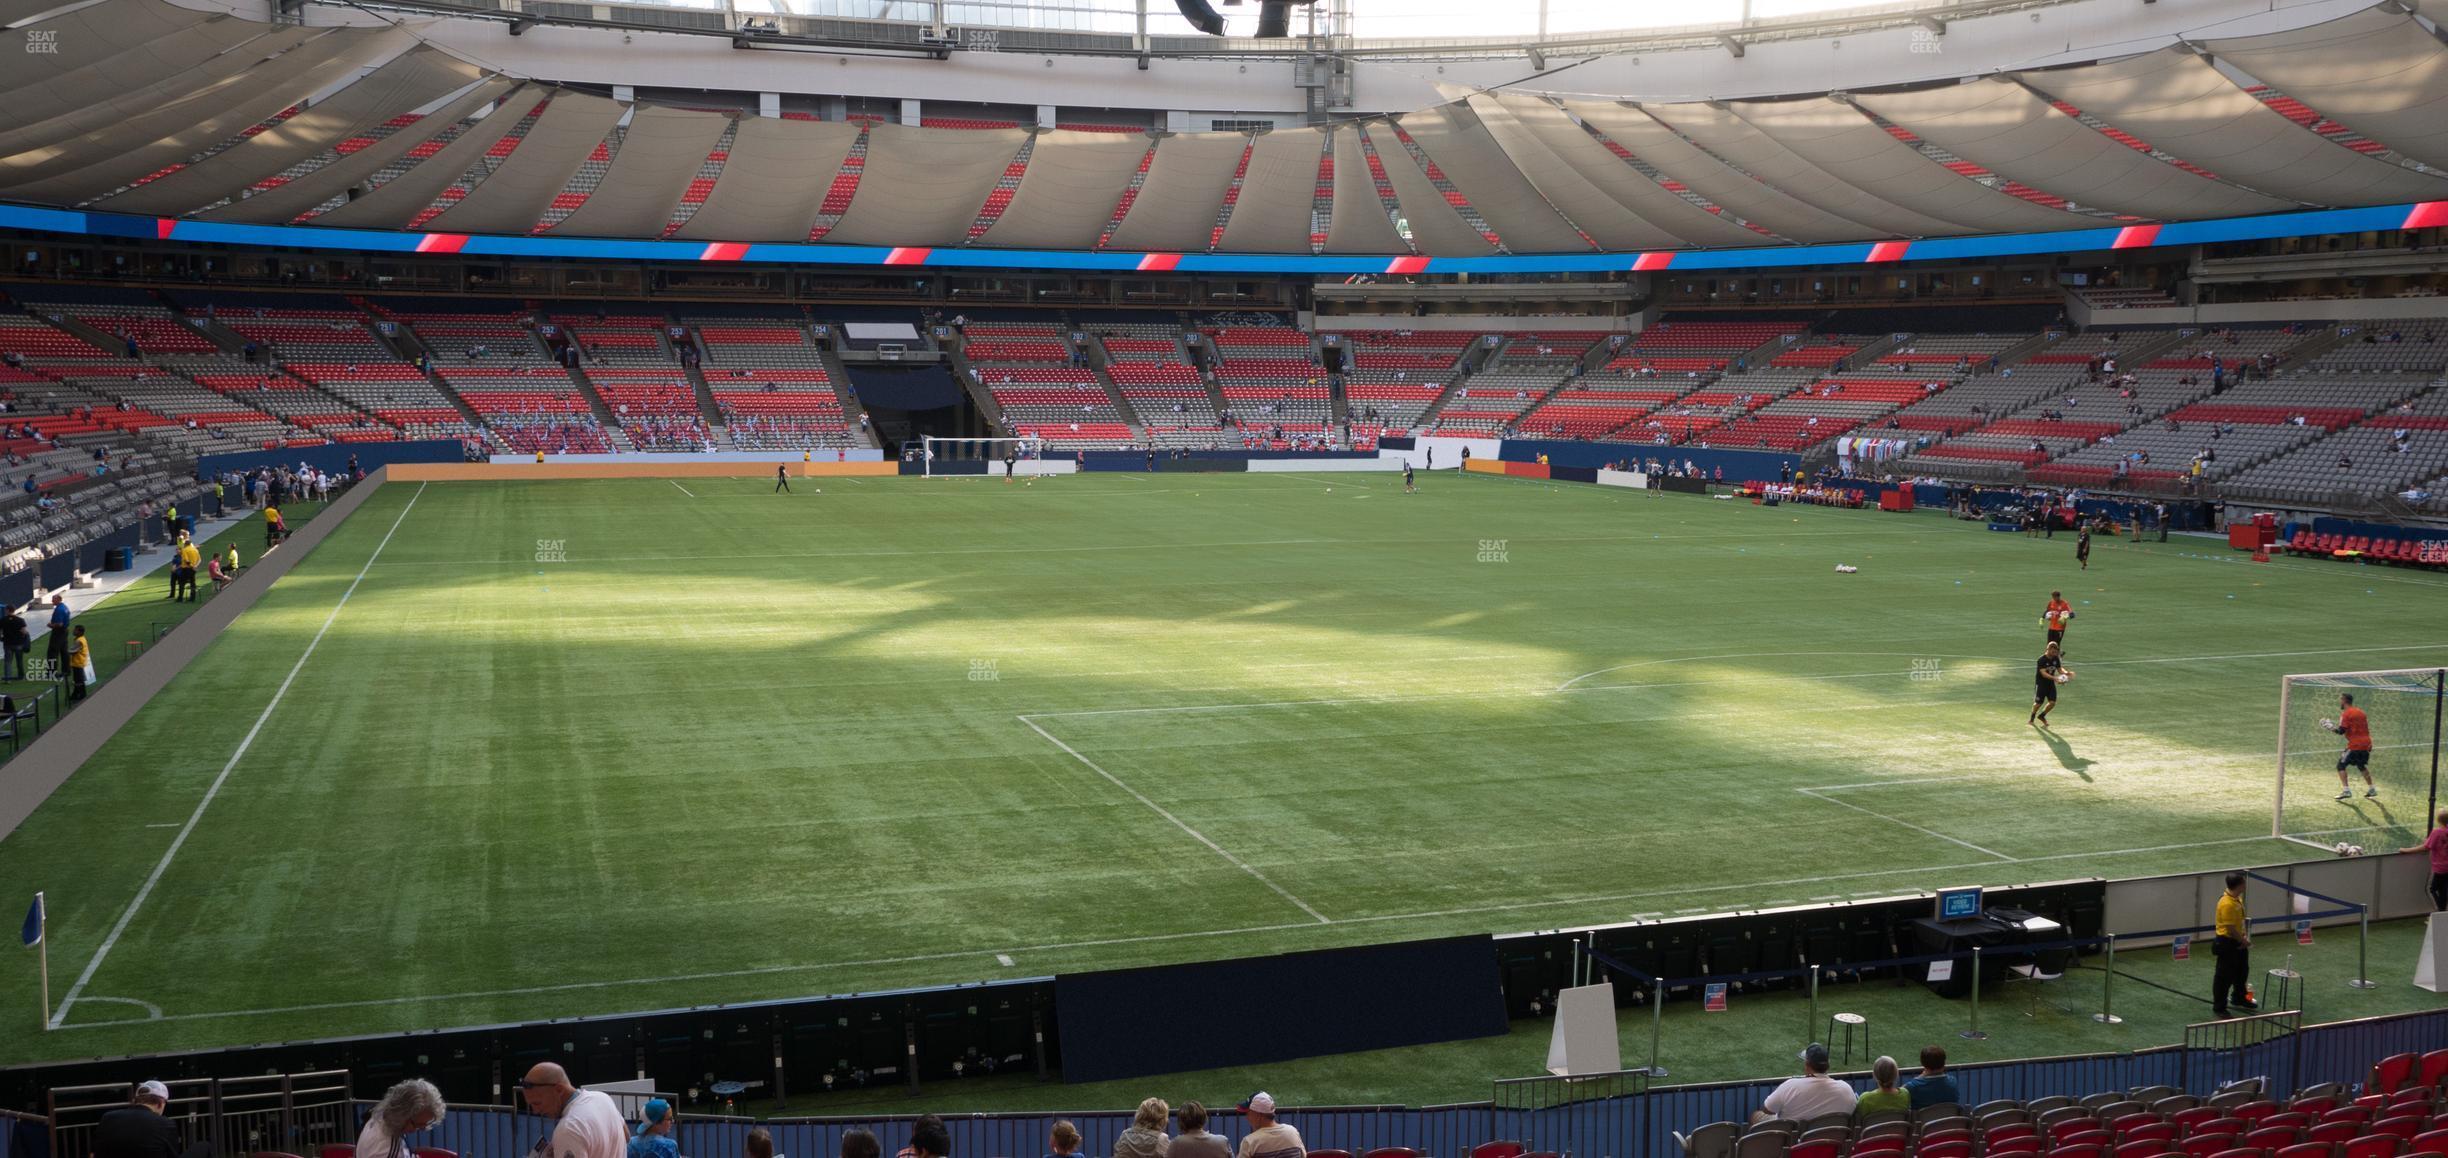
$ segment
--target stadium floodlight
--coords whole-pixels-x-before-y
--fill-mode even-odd
[[[2419,841],[2436,811],[2443,713],[2448,711],[2448,669],[2422,668],[2289,675],[2282,677],[2277,787],[2272,836],[2332,852],[2344,847],[2392,849]],[[2341,733],[2341,695],[2351,695],[2368,722],[2368,769],[2347,767],[2349,796],[2338,798],[2338,774],[2351,742]]]

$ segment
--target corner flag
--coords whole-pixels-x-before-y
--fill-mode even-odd
[[[30,905],[22,930],[22,942],[27,947],[41,946],[41,975],[42,1025],[46,1032],[54,1028],[48,996],[48,948],[45,942],[46,918],[45,895],[38,891]]]

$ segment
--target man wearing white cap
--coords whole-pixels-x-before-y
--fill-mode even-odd
[[[1269,1093],[1260,1091],[1241,1103],[1249,1129],[1240,1143],[1237,1158],[1306,1158],[1307,1152],[1297,1131],[1276,1121],[1276,1103]]]
[[[629,1134],[625,1119],[609,1094],[575,1087],[561,1065],[543,1061],[534,1065],[519,1084],[529,1110],[540,1116],[559,1119],[551,1133],[540,1141],[530,1158],[627,1158]]]
[[[101,1117],[95,1129],[91,1147],[93,1158],[179,1158],[183,1148],[176,1125],[164,1116],[170,1092],[162,1082],[148,1080],[136,1087],[131,1105],[110,1111]]]

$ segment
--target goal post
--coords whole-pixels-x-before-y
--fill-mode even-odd
[[[969,460],[998,462],[1011,452],[1024,461],[1041,457],[1044,441],[1043,437],[944,437],[920,435],[922,473],[931,477],[941,472],[936,469],[937,462]]]
[[[2448,717],[2448,669],[2435,667],[2289,675],[2282,677],[2277,788],[2271,835],[2331,852],[2340,843],[2392,849],[2421,839],[2439,806],[2438,783],[2444,717]],[[2346,769],[2352,796],[2337,800],[2339,764],[2348,740],[2325,726],[2338,720],[2342,695],[2351,695],[2370,723],[2369,790],[2360,769]]]

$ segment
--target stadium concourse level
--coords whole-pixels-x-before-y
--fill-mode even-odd
[[[2206,1099],[2161,1086],[2015,1100],[1971,1100],[1978,1078],[1949,1074],[1943,1048],[1924,1049],[1920,1072],[1898,1072],[1894,1060],[1881,1057],[1861,1092],[1827,1075],[1825,1046],[1813,1045],[1804,1075],[1780,1086],[1746,1122],[1719,1121],[1676,1133],[1686,1158],[2159,1158],[2404,1158],[2448,1153],[2448,1049],[2393,1055],[2375,1062],[2364,1082],[2311,1085],[2284,1102],[2263,1097],[2263,1078],[2228,1083]]]

